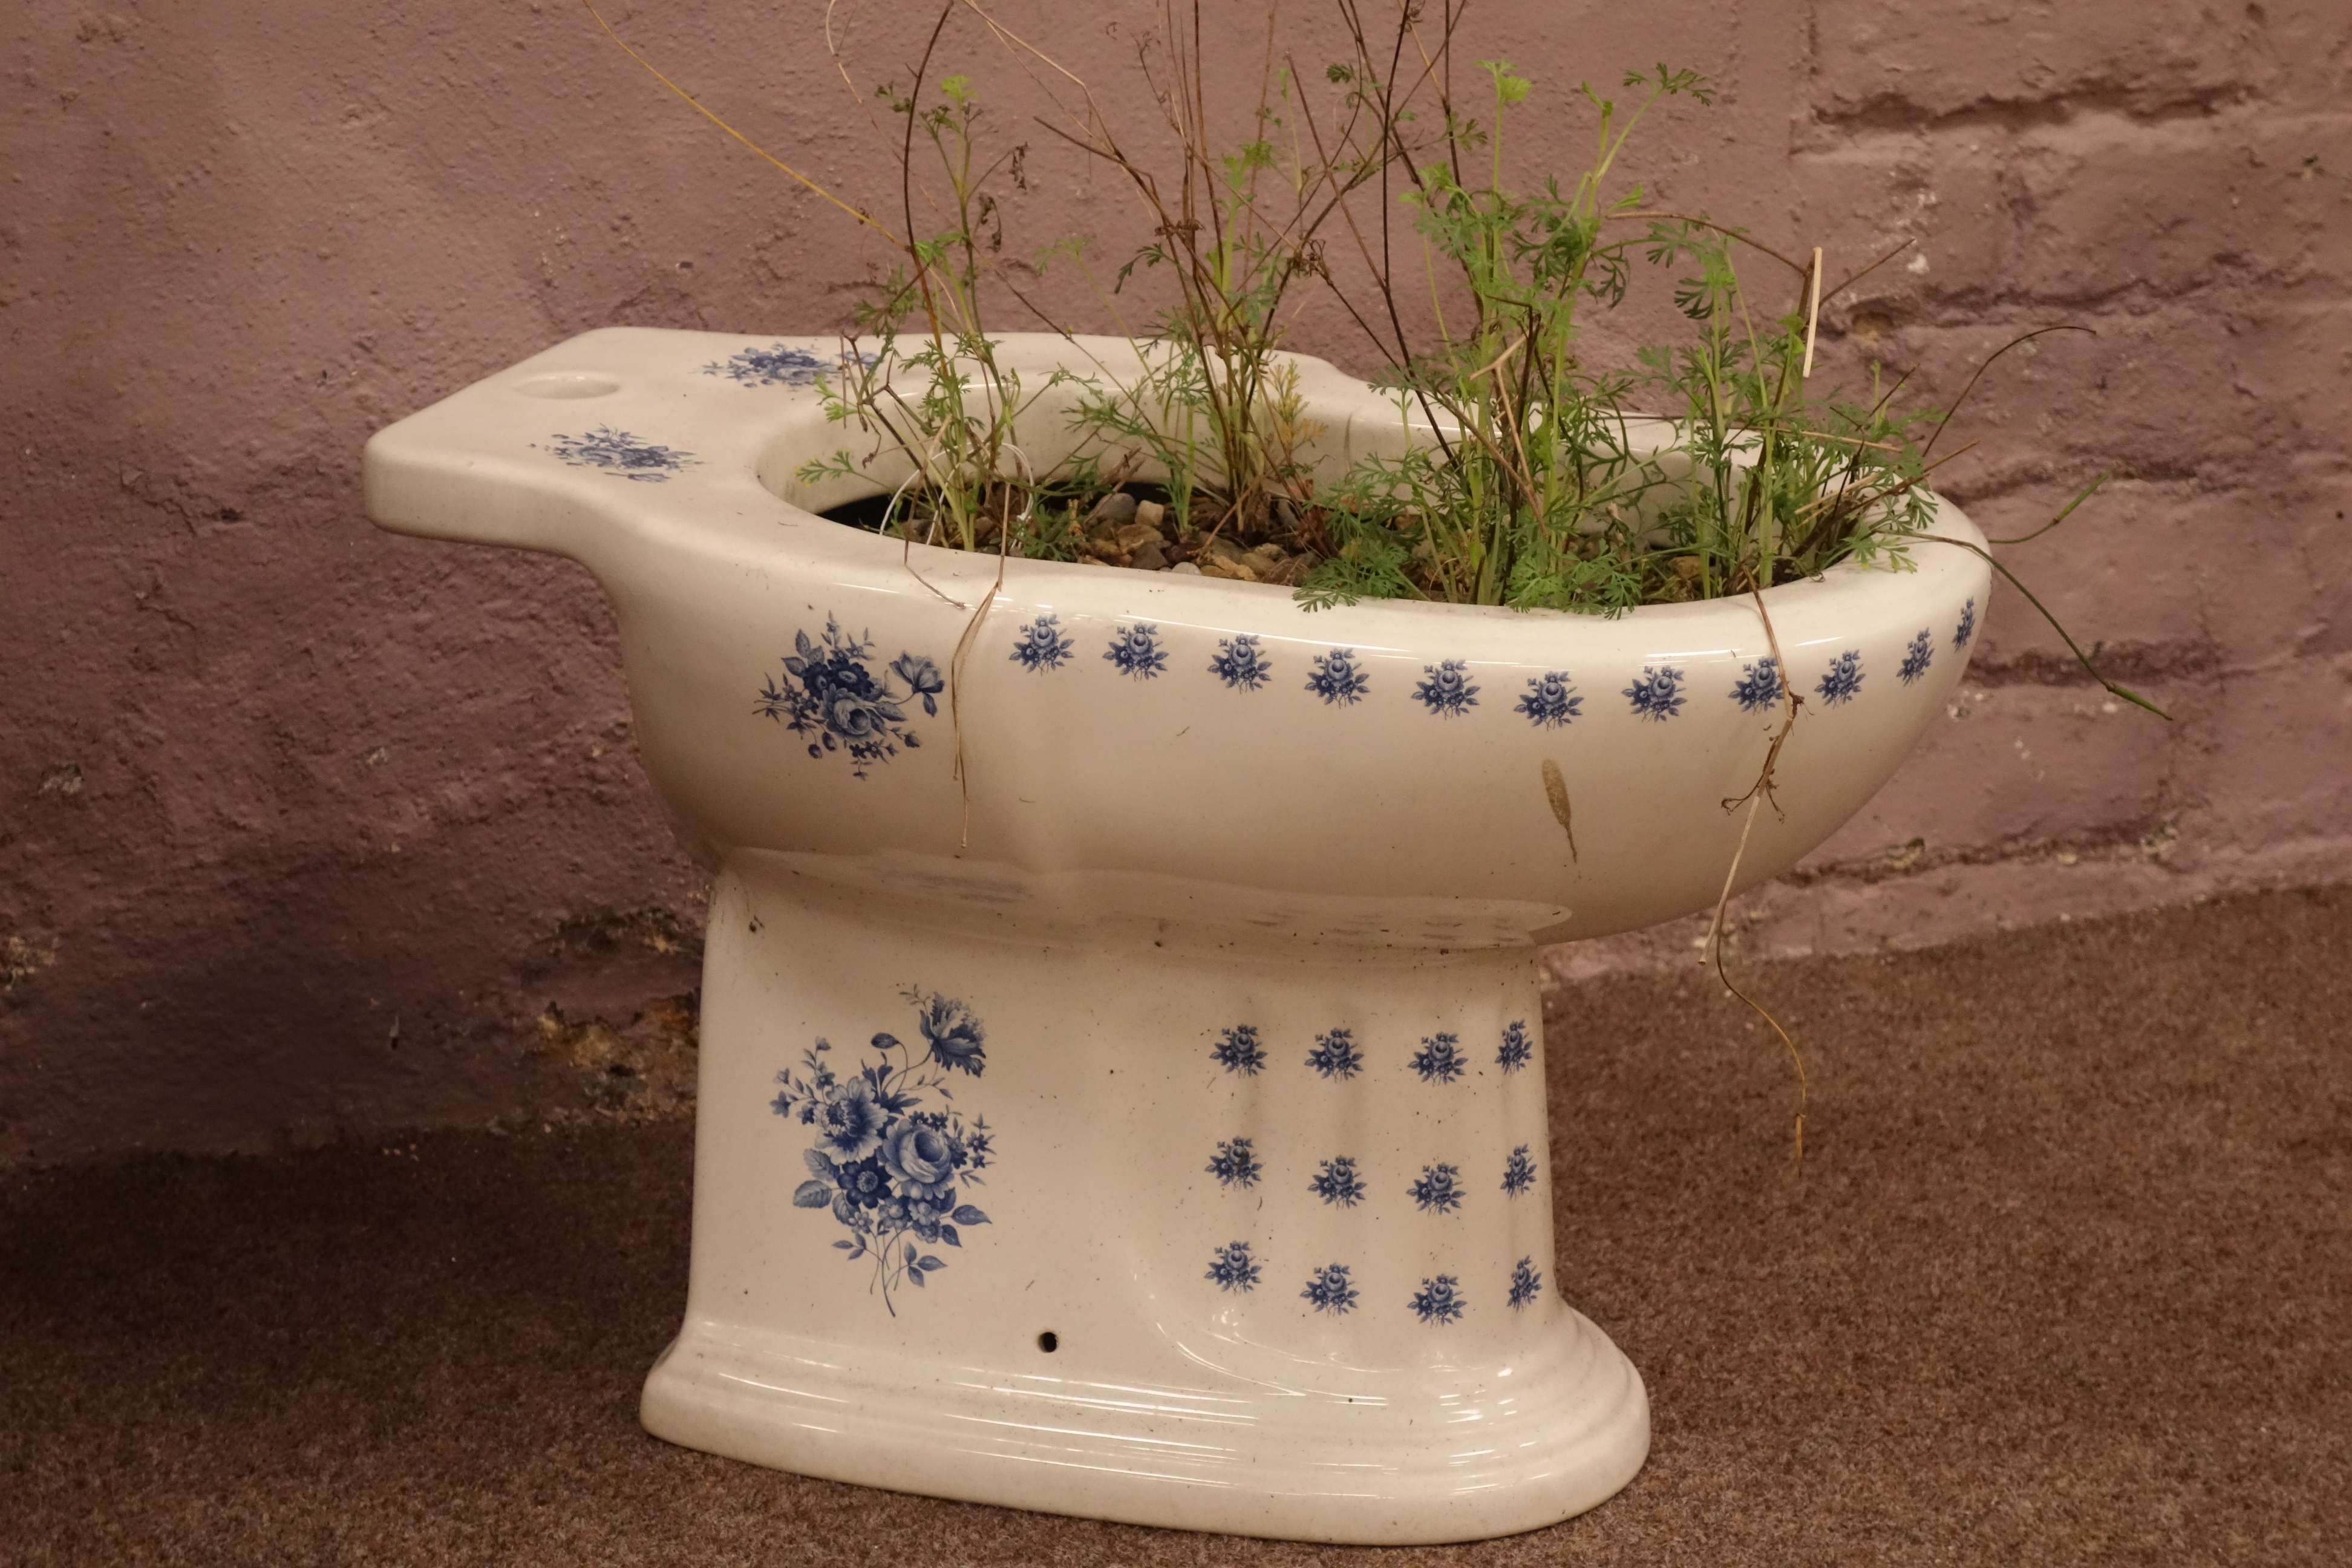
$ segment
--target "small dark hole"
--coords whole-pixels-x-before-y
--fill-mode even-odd
[[[1037,1340],[1038,1349],[1050,1354],[1058,1349],[1058,1335],[1050,1330],[1040,1333]]]
[[[215,515],[218,521],[231,522],[243,521],[243,515],[239,510],[232,507],[222,507]]]

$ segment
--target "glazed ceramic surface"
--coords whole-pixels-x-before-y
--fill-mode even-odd
[[[1790,683],[1804,702],[1741,865],[1742,886],[1781,872],[1864,802],[1908,751],[1960,675],[1989,584],[1973,553],[1922,542],[1906,571],[1842,567],[1754,600],[1647,608],[1616,619],[1388,602],[1307,612],[1283,588],[908,547],[813,515],[858,489],[802,485],[794,471],[859,439],[824,420],[814,385],[837,342],[616,329],[583,335],[380,433],[367,453],[370,513],[400,531],[561,552],[587,563],[614,599],[643,759],[683,842],[718,878],[707,947],[693,1266],[684,1329],[647,1380],[646,1424],[681,1444],[846,1481],[1136,1521],[1341,1542],[1475,1539],[1548,1523],[1603,1500],[1640,1468],[1649,1428],[1639,1375],[1563,1296],[1551,1241],[1577,1198],[1550,1191],[1546,1050],[1534,944],[1633,928],[1713,904],[1744,820],[1725,806],[1755,782]],[[1392,404],[1316,361],[1298,362],[1326,470],[1412,438]],[[1035,387],[1056,364],[1116,376],[1136,363],[1123,340],[1013,337],[1004,356]],[[1073,444],[1050,394],[1024,416],[1019,446],[1043,469]],[[1936,531],[1980,538],[1948,504]]]

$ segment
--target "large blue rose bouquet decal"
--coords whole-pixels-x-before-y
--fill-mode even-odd
[[[855,776],[865,778],[869,765],[895,758],[900,746],[918,747],[919,739],[907,725],[907,706],[919,700],[926,714],[935,717],[945,683],[937,663],[928,657],[904,652],[877,672],[874,666],[872,637],[852,636],[829,616],[822,637],[813,639],[805,630],[796,633],[796,653],[782,658],[786,677],[781,684],[772,678],[760,693],[756,711],[784,722],[792,732],[809,738],[808,752],[812,757],[844,749],[852,760]]]
[[[978,1078],[985,1069],[985,1033],[971,1008],[960,1001],[910,988],[902,994],[916,1010],[922,1047],[909,1047],[887,1031],[871,1037],[877,1058],[843,1076],[829,1062],[830,1043],[820,1037],[803,1058],[803,1070],[780,1072],[773,1111],[815,1130],[817,1141],[803,1155],[811,1174],[793,1194],[795,1207],[827,1210],[851,1234],[833,1243],[851,1261],[872,1258],[875,1288],[894,1317],[893,1291],[904,1283],[920,1287],[947,1263],[926,1247],[961,1247],[960,1228],[991,1223],[985,1212],[959,1197],[959,1185],[979,1185],[992,1153],[992,1136],[983,1117],[966,1121],[952,1102],[948,1078],[958,1071]],[[926,1095],[936,1095],[938,1109],[924,1109]]]

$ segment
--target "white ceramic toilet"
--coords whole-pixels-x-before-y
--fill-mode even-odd
[[[1806,701],[1741,867],[1742,886],[1776,875],[1836,827],[1900,763],[1958,678],[1988,588],[1987,568],[1966,550],[1920,543],[1908,572],[1847,567],[1766,595],[1780,657],[1750,600],[1648,608],[1615,620],[1384,601],[1308,614],[1284,590],[1194,576],[1011,561],[904,546],[813,515],[856,492],[801,486],[795,469],[856,440],[824,421],[811,383],[836,342],[618,329],[581,336],[381,432],[367,450],[368,509],[387,529],[575,557],[614,598],[643,760],[684,845],[715,877],[704,978],[692,1273],[683,1330],[647,1378],[643,1417],[664,1438],[759,1463],[879,1487],[1146,1523],[1337,1542],[1411,1542],[1488,1537],[1552,1522],[1605,1500],[1643,1464],[1649,1415],[1639,1374],[1570,1301],[1553,1241],[1578,1198],[1552,1189],[1545,1073],[1573,1073],[1575,1040],[1544,1037],[1536,944],[1630,929],[1713,905],[1743,822],[1723,806],[1756,779],[1789,679]],[[1394,405],[1318,362],[1299,362],[1328,465],[1404,440]],[[1071,448],[1058,412],[1041,406],[1019,437],[1042,468]],[[1007,339],[1005,359],[1039,380],[1073,345],[1046,336]],[[1123,341],[1081,340],[1082,369],[1132,367]],[[1948,505],[1937,531],[1980,538]]]

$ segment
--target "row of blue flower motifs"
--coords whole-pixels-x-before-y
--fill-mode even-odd
[[[1372,676],[1354,648],[1336,647],[1311,657],[1304,688],[1328,706],[1353,706],[1370,692]],[[1584,700],[1568,671],[1556,670],[1528,678],[1512,708],[1538,728],[1559,728],[1581,716]],[[1473,679],[1466,660],[1449,659],[1423,667],[1423,679],[1412,684],[1410,695],[1433,715],[1457,718],[1478,705],[1483,688]],[[1222,638],[1206,668],[1230,689],[1255,691],[1274,679],[1275,662],[1257,634],[1244,633]],[[1076,638],[1049,612],[1021,626],[1008,658],[1034,674],[1059,670],[1076,658]],[[1121,673],[1139,680],[1154,679],[1166,671],[1169,658],[1155,623],[1119,622],[1101,657]],[[1661,722],[1678,715],[1686,703],[1687,671],[1675,665],[1648,665],[1622,693],[1636,716]],[[1742,675],[1727,694],[1744,710],[1755,713],[1780,702],[1783,693],[1780,660],[1769,655],[1742,666]],[[1832,659],[1815,689],[1824,704],[1841,706],[1856,697],[1866,679],[1860,649],[1847,649]],[[1925,676],[1936,658],[1934,633],[1924,627],[1909,642],[1895,675],[1907,687]],[[1955,650],[1967,647],[1975,630],[1975,600],[1969,600],[1950,642]]]
[[[1432,1162],[1404,1190],[1425,1214],[1453,1215],[1460,1210],[1467,1193],[1458,1164]],[[1266,1173],[1251,1138],[1241,1136],[1219,1142],[1205,1169],[1223,1186],[1253,1189]],[[1339,1156],[1321,1161],[1317,1174],[1307,1185],[1329,1206],[1354,1208],[1370,1191],[1353,1157]],[[1537,1173],[1529,1143],[1517,1145],[1506,1159],[1500,1188],[1508,1197],[1517,1198],[1533,1187]]]
[[[1423,1039],[1406,1065],[1425,1083],[1453,1083],[1468,1072],[1473,1059],[1456,1033],[1438,1032]],[[1315,1045],[1305,1054],[1304,1064],[1324,1079],[1354,1079],[1363,1068],[1367,1058],[1351,1028],[1337,1027],[1316,1037]],[[1253,1025],[1241,1024],[1222,1030],[1210,1053],[1213,1061],[1231,1074],[1255,1078],[1270,1059],[1260,1030]],[[1494,1061],[1507,1074],[1525,1068],[1532,1058],[1535,1039],[1524,1019],[1511,1021],[1502,1031]]]
[[[1311,1270],[1299,1295],[1317,1311],[1343,1316],[1358,1306],[1361,1293],[1350,1265],[1334,1261]],[[1406,1305],[1423,1323],[1443,1325],[1462,1319],[1470,1302],[1458,1276],[1443,1273],[1423,1279]],[[1265,1262],[1255,1256],[1251,1242],[1236,1239],[1213,1249],[1205,1277],[1227,1292],[1249,1293],[1261,1283]],[[1515,1310],[1529,1305],[1541,1293],[1542,1277],[1529,1255],[1514,1264],[1506,1290],[1506,1303]]]

